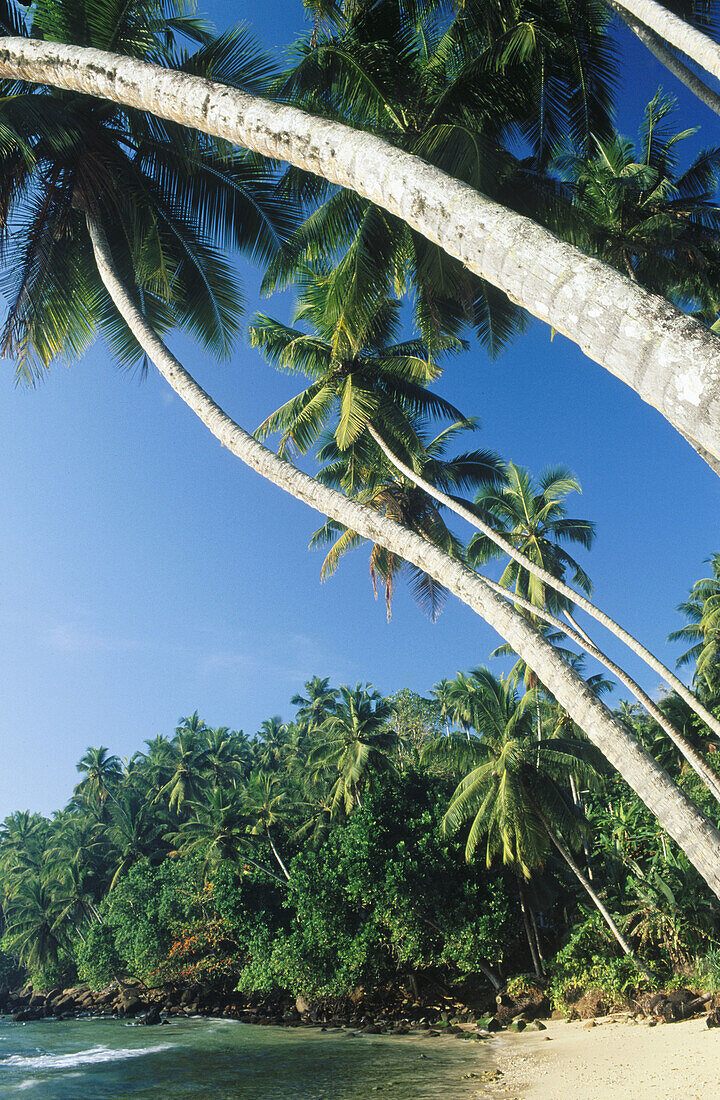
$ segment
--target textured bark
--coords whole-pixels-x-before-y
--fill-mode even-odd
[[[716,895],[720,898],[720,834],[596,696],[576,672],[561,659],[550,644],[506,600],[494,594],[485,580],[410,530],[316,481],[270,451],[235,423],[193,379],[150,328],[118,278],[102,227],[90,217],[86,218],[99,273],[116,307],[146,354],[173,389],[225,447],[262,476],[321,513],[335,519],[430,574],[490,624],[525,661],[646,804],[700,872]]]
[[[675,47],[707,72],[720,80],[720,46],[710,38],[675,14],[652,0],[613,0],[612,7],[621,14],[626,13],[649,29],[663,42]]]
[[[720,738],[720,722],[697,698],[683,682],[631,634],[586,598],[527,557],[473,512],[425,480],[395,454],[372,425],[368,425],[367,430],[389,460],[403,475],[433,498],[480,531],[521,566],[555,591],[569,599],[612,633],[666,681],[708,727]],[[579,644],[609,668],[608,660],[582,629],[570,618]],[[637,685],[614,663],[611,669],[626,678],[622,681],[646,706],[648,702],[654,707],[653,716],[667,730],[667,722],[646,694],[637,695]],[[543,613],[544,619],[563,630],[568,630],[560,621]],[[533,605],[533,614],[541,614]],[[681,752],[685,753],[676,740]],[[523,603],[515,598],[516,603]]]
[[[686,65],[676,56],[654,32],[634,17],[617,0],[605,0],[609,7],[615,11],[626,25],[668,71],[678,79],[702,102],[711,110],[720,115],[720,95],[711,89]]]
[[[589,257],[524,216],[512,212],[436,168],[374,136],[226,86],[101,51],[34,40],[0,37],[0,76],[69,89],[136,108],[225,139],[272,158],[285,161],[360,194],[400,218],[535,315],[578,344],[586,354],[634,389],[643,400],[659,410],[718,471],[720,464],[720,343],[712,332],[608,266]]]

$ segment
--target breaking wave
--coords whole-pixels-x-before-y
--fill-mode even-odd
[[[124,1060],[160,1052],[171,1048],[171,1044],[161,1044],[155,1046],[138,1049],[114,1049],[104,1046],[99,1046],[73,1053],[37,1055],[26,1056],[22,1055],[13,1055],[0,1059],[0,1071],[9,1068],[37,1069],[42,1070],[64,1070],[76,1067]]]

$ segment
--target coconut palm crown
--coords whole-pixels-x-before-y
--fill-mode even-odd
[[[242,300],[236,274],[221,250],[229,245],[265,260],[271,257],[293,222],[292,204],[278,200],[268,164],[219,140],[193,134],[141,111],[118,107],[93,98],[5,81],[0,89],[0,237],[2,245],[2,287],[9,305],[1,345],[16,361],[19,376],[32,381],[57,357],[77,358],[101,330],[122,365],[138,361],[142,351],[111,303],[97,270],[86,227],[88,216],[98,221],[109,241],[115,263],[143,315],[160,335],[180,325],[212,352],[226,356],[239,329]],[[243,27],[215,37],[189,0],[40,0],[25,12],[14,6],[16,34],[102,49],[264,93],[274,78],[273,68]]]

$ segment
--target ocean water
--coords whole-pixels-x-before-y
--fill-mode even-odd
[[[21,1024],[0,1017],[0,1097],[46,1100],[103,1100],[116,1097],[149,1098],[207,1098],[211,1100],[371,1100],[376,1095],[402,1100],[457,1100],[482,1095],[481,1071],[492,1067],[492,1058],[486,1044],[444,1039],[420,1040],[414,1037],[354,1036],[341,1032],[251,1026],[228,1020],[183,1019],[146,1029],[121,1020],[46,1020]]]

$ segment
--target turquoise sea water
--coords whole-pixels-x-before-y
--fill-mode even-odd
[[[346,1033],[250,1026],[233,1021],[184,1019],[153,1028],[135,1027],[121,1020],[51,1020],[22,1024],[0,1018],[0,1098],[27,1096],[29,1100],[101,1100],[118,1097],[207,1098],[221,1100],[363,1100],[381,1095],[398,1100],[459,1100],[477,1096],[482,1081],[463,1075],[481,1072],[492,1064],[485,1044],[406,1037],[366,1036],[350,1038]]]

